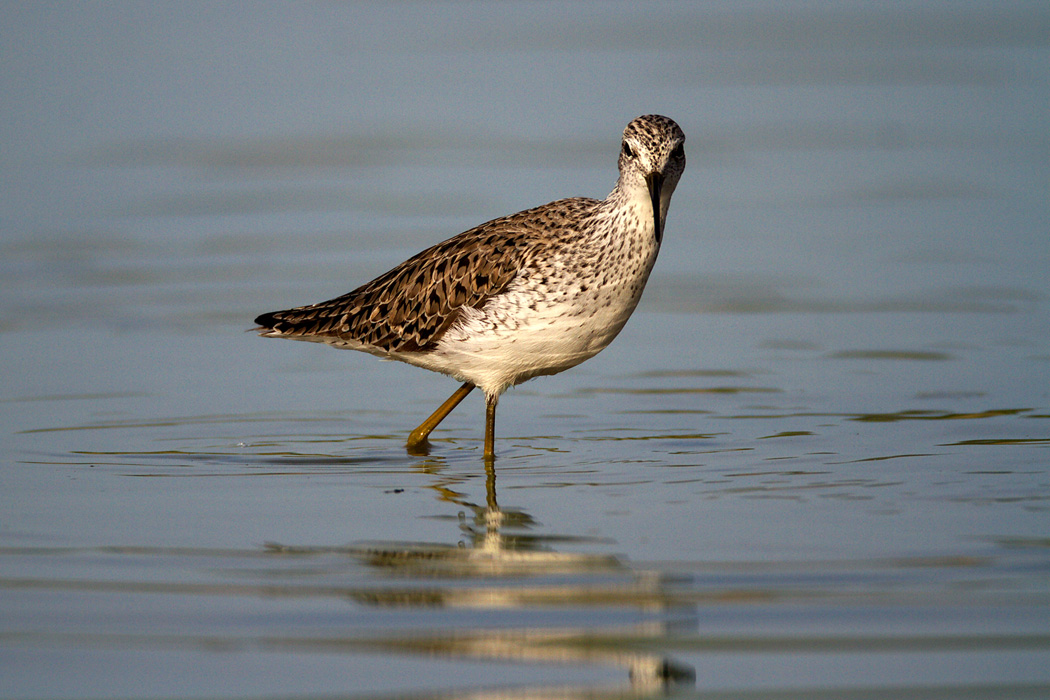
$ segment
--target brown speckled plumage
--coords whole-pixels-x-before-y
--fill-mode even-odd
[[[348,293],[324,302],[261,315],[256,320],[266,335],[341,344],[340,341],[357,341],[366,350],[381,353],[426,352],[432,350],[445,332],[455,321],[464,308],[482,308],[489,298],[503,291],[532,256],[541,255],[546,244],[563,243],[558,221],[580,217],[595,209],[600,200],[573,197],[491,221],[446,240],[421,252],[374,280]]]
[[[671,120],[657,114],[635,118],[625,129],[619,159],[620,178],[606,200],[583,198],[564,199],[494,220],[453,237],[422,252],[365,285],[329,301],[261,315],[256,320],[263,336],[321,342],[395,359],[453,376],[465,384],[409,437],[409,451],[425,451],[427,434],[477,385],[487,396],[485,456],[492,459],[495,406],[504,389],[533,377],[560,372],[593,356],[611,342],[635,309],[659,250],[670,199],[685,166],[683,131]]]

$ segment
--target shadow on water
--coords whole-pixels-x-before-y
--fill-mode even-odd
[[[573,624],[581,615],[568,613],[552,625],[511,628],[444,630],[410,636],[380,636],[369,641],[375,647],[397,652],[472,659],[496,659],[530,663],[599,664],[626,669],[630,691],[662,690],[695,682],[694,669],[658,652],[660,641],[696,624],[693,607],[674,600],[668,589],[668,577],[662,572],[634,569],[615,556],[555,551],[552,544],[586,541],[577,537],[540,536],[529,533],[536,520],[521,510],[500,508],[497,500],[495,468],[486,468],[486,504],[475,504],[445,486],[435,485],[440,497],[466,509],[457,520],[463,538],[456,544],[387,541],[358,544],[347,548],[321,548],[268,544],[267,552],[303,556],[334,553],[348,554],[391,578],[432,585],[410,585],[350,594],[359,605],[406,610],[441,609],[533,611],[574,608],[634,610],[643,618],[626,624],[606,624],[596,617],[588,624]],[[597,688],[562,688],[557,689],[558,697],[602,697]],[[518,690],[522,697],[547,697],[545,690]],[[446,585],[467,580],[467,585]]]

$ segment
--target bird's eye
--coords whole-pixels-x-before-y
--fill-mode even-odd
[[[623,155],[630,158],[634,156],[634,153],[630,145],[625,141],[623,144],[622,151]]]
[[[684,149],[683,144],[679,143],[671,152],[671,157],[675,159],[680,159],[684,157]]]

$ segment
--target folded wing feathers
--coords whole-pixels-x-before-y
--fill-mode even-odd
[[[520,214],[485,224],[433,246],[372,281],[340,297],[316,304],[261,315],[256,320],[265,336],[323,340],[327,338],[352,340],[388,352],[426,351],[432,348],[465,307],[481,308],[489,298],[505,289],[517,273],[527,252],[529,237],[508,235],[509,227]]]

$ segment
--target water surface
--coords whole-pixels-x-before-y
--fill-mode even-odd
[[[0,225],[0,346],[6,370],[0,392],[0,694],[9,698],[360,697],[1042,698],[1050,694],[1050,469],[1050,281],[1048,104],[1050,12],[1017,3],[786,4],[471,3],[467,4],[3,5]],[[495,471],[482,464],[483,402],[471,396],[433,435],[430,456],[406,455],[406,434],[456,388],[452,380],[360,354],[261,339],[246,331],[257,313],[338,296],[428,245],[490,218],[567,195],[602,196],[613,187],[619,132],[633,116],[665,112],[685,129],[689,166],[673,202],[663,251],[639,310],[610,349],[577,369],[510,390],[500,404]]]

